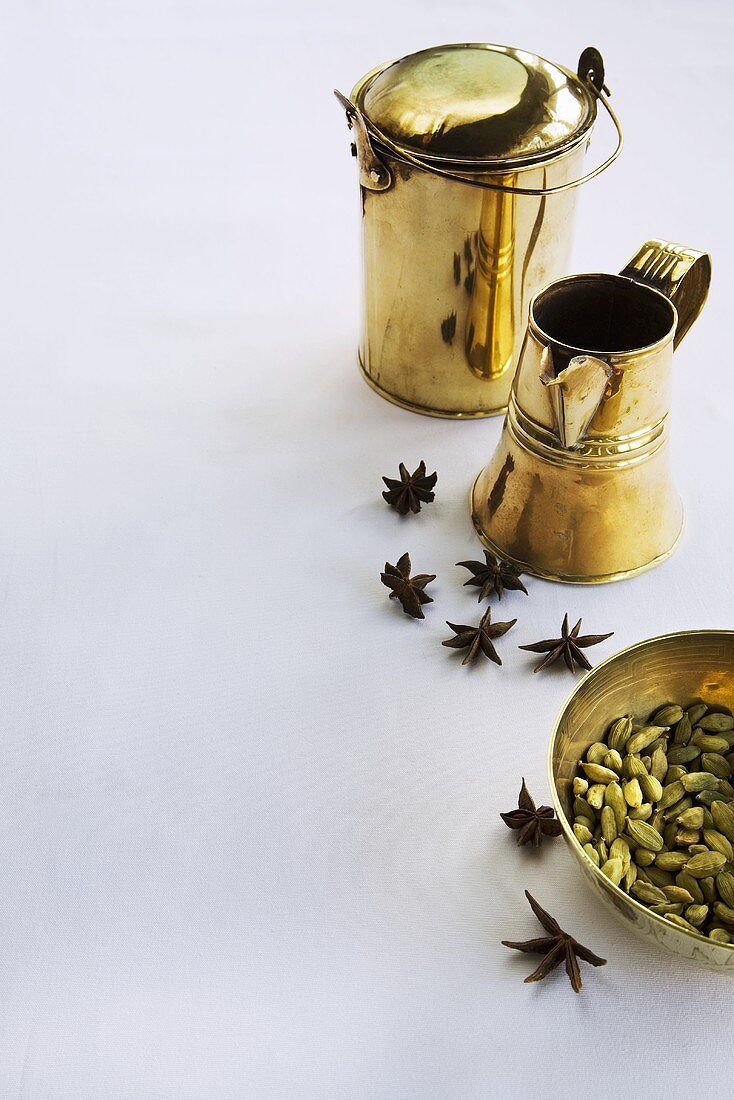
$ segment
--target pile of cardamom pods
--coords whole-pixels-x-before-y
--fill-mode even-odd
[[[613,721],[604,741],[594,742],[579,765],[579,774],[573,781],[573,832],[584,850],[605,876],[651,910],[676,925],[723,943],[734,943],[734,786],[731,781],[734,764],[734,717],[699,702],[687,707],[669,703],[652,714],[646,725],[639,725],[628,715]]]

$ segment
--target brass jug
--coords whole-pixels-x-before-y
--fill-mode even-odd
[[[364,291],[360,363],[365,379],[380,395],[407,409],[435,416],[463,418],[493,415],[505,410],[523,336],[524,320],[532,294],[549,280],[567,271],[576,188],[611,165],[621,150],[621,130],[607,99],[602,57],[592,46],[581,54],[577,74],[526,51],[491,44],[455,44],[427,49],[371,71],[355,86],[349,99],[337,91],[353,136],[352,150],[358,161],[363,235]],[[617,132],[617,146],[604,162],[585,173],[583,164],[600,104],[609,112]]]
[[[482,541],[502,557],[541,577],[568,582],[595,583],[625,578],[660,563],[672,553],[682,532],[683,510],[669,471],[669,413],[673,351],[700,313],[706,299],[711,275],[710,256],[660,239],[645,243],[619,275],[595,274],[570,276],[550,284],[531,301],[527,331],[498,448],[475,482],[472,493],[472,519]]]

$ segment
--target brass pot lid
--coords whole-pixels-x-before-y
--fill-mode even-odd
[[[596,100],[589,88],[573,73],[532,53],[495,44],[454,44],[431,48],[408,56],[369,73],[355,88],[351,96],[379,140],[380,133],[425,160],[492,166],[515,166],[549,158],[577,144],[591,128],[596,118]]]

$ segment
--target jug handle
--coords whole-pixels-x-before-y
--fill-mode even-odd
[[[645,242],[619,274],[662,292],[675,306],[678,318],[674,340],[674,348],[678,346],[701,312],[708,294],[711,277],[711,256],[705,252],[700,252],[672,242],[656,239]]]

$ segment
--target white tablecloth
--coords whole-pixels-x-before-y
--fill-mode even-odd
[[[572,683],[567,673],[534,677],[517,644],[551,634],[567,610],[591,631],[616,631],[594,657],[668,629],[732,626],[732,429],[731,6],[723,3],[463,3],[244,3],[233,0],[6,0],[2,13],[2,332],[0,604],[0,1095],[21,1100],[251,1100],[475,1100],[548,1096],[612,1098],[639,1089],[668,1098],[729,1095],[734,988],[638,942],[587,892],[562,841],[536,855],[516,849],[497,813],[513,806],[522,774],[539,801],[548,801],[544,756],[551,721]],[[574,268],[615,271],[648,236],[664,235],[714,252],[714,282],[708,308],[676,357],[673,422],[675,475],[688,510],[686,537],[665,567],[624,584],[577,590],[536,581],[501,605],[520,622],[501,644],[505,665],[467,670],[441,646],[446,620],[465,621],[478,611],[453,564],[478,552],[466,509],[469,484],[498,441],[501,422],[449,423],[409,415],[380,400],[359,380],[357,364],[359,194],[343,116],[330,94],[381,61],[439,41],[491,40],[521,45],[572,66],[589,41],[601,46],[628,143],[619,165],[580,193]],[[537,934],[523,886],[609,962],[575,998],[561,973],[537,988],[521,983],[532,960],[509,953],[498,940]],[[439,472],[436,504],[403,524],[381,501],[381,475],[422,459]],[[438,573],[425,623],[412,623],[388,603],[378,572],[408,549],[418,570]]]

